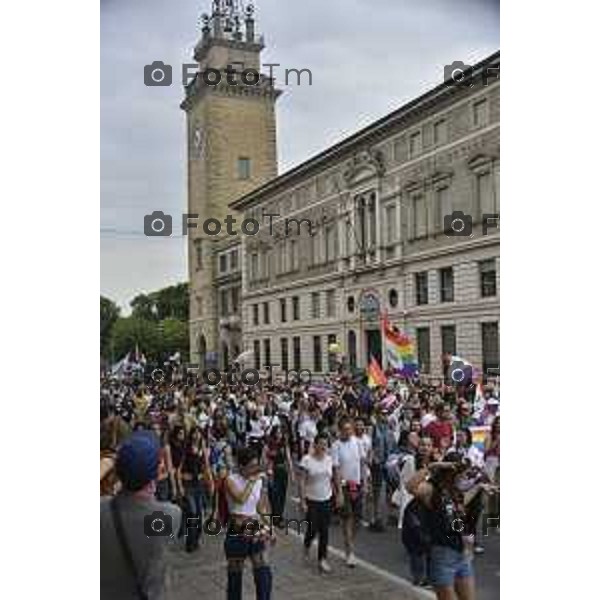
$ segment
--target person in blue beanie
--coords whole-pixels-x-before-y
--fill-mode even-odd
[[[101,600],[159,600],[165,597],[166,564],[165,555],[167,544],[173,543],[181,523],[181,510],[174,504],[156,501],[155,495],[159,464],[159,441],[151,431],[136,431],[123,442],[118,451],[115,465],[116,473],[121,483],[121,490],[115,497],[101,497],[100,514]]]

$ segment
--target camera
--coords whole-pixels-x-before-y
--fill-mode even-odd
[[[156,236],[164,236],[169,237],[172,233],[172,217],[160,211],[154,211],[153,213],[144,216],[144,234],[149,237]]]
[[[154,511],[152,514],[144,516],[144,532],[147,537],[155,537],[172,536],[173,532],[173,526],[172,517],[161,511]]]
[[[144,82],[146,86],[170,86],[172,82],[172,67],[160,61],[154,61],[153,63],[144,66]]]
[[[447,87],[471,87],[474,85],[473,76],[473,69],[470,65],[466,65],[461,61],[454,61],[453,63],[444,66],[444,79]]]
[[[444,232],[447,237],[463,236],[467,237],[472,235],[472,216],[465,214],[461,211],[454,211],[449,215],[445,215],[443,220],[444,228]]]
[[[472,366],[466,364],[462,361],[453,361],[448,368],[448,376],[451,385],[471,386],[472,381]]]

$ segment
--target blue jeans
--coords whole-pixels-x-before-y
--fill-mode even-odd
[[[199,540],[201,535],[203,523],[203,490],[200,481],[184,481],[185,503],[185,527],[184,532],[186,549],[190,551],[198,547]]]
[[[270,600],[272,587],[272,573],[270,567],[262,560],[262,554],[265,550],[265,542],[251,539],[229,529],[224,544],[225,554],[228,560],[227,600],[242,600],[243,574],[243,565],[246,558],[250,557],[253,563],[254,579],[257,600]]]
[[[464,578],[473,576],[472,560],[465,557],[464,553],[453,548],[445,546],[433,545],[430,552],[431,560],[431,582],[434,587],[439,587],[454,586],[455,578]]]

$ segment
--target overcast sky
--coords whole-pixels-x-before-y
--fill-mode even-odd
[[[257,29],[267,38],[262,63],[281,63],[274,76],[288,68],[309,68],[313,75],[313,86],[278,83],[285,91],[277,102],[278,154],[280,174],[443,81],[443,65],[459,59],[472,64],[499,49],[499,0],[256,0]],[[148,238],[143,235],[143,216],[157,209],[179,216],[186,208],[185,135],[185,114],[179,107],[183,92],[174,67],[172,87],[145,87],[142,67],[158,59],[175,66],[191,61],[192,49],[199,37],[198,15],[210,9],[211,0],[101,0],[101,293],[115,300],[127,313],[129,301],[138,293],[149,292],[187,279],[185,241],[181,236]]]

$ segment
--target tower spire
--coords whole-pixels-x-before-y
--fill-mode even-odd
[[[235,41],[241,41],[244,36],[242,29],[242,24],[244,25],[246,41],[252,43],[255,41],[254,22],[254,7],[253,3],[242,0],[213,0],[212,5],[211,14],[203,13],[201,16],[203,39],[211,37]]]

